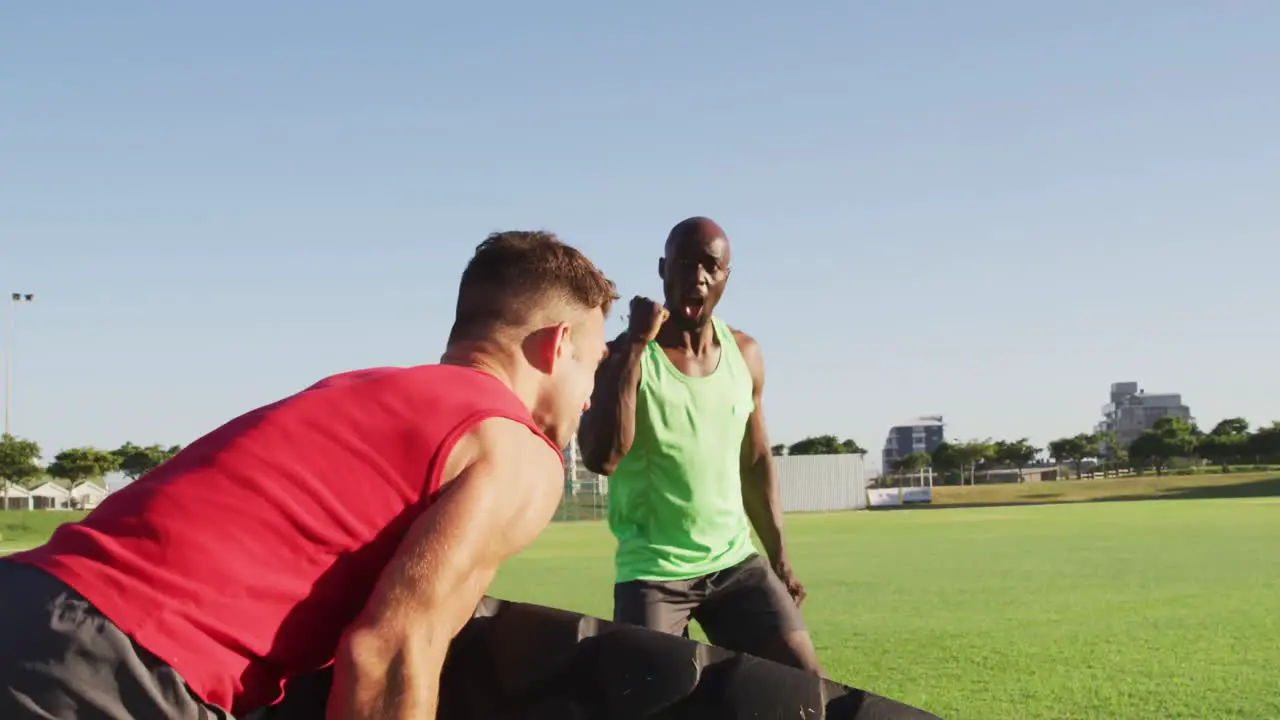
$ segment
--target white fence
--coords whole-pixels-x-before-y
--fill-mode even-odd
[[[863,456],[850,454],[837,455],[773,457],[784,512],[821,512],[866,509],[868,498]],[[596,476],[583,467],[575,444],[565,451],[566,469],[565,497],[556,516],[560,521],[605,519],[607,512],[607,478]]]
[[[871,507],[894,507],[906,504],[925,503],[932,503],[932,486],[908,486],[897,488],[871,488],[868,492]]]
[[[783,512],[819,512],[864,509],[867,505],[867,487],[863,456],[854,454],[839,455],[789,456],[775,457],[774,462],[779,482]]]

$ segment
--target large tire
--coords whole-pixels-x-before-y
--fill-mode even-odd
[[[637,720],[645,718],[668,720],[772,718],[795,720],[939,720],[934,715],[882,697],[825,680],[790,667],[646,629],[621,625],[562,610],[486,598],[451,647],[441,683],[440,720]],[[289,682],[282,703],[250,716],[249,720],[322,720],[332,675],[326,669]]]

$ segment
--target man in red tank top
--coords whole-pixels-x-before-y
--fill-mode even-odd
[[[0,560],[0,719],[139,718],[227,718],[279,700],[284,681],[333,663],[335,677],[327,714],[332,719],[434,718],[439,678],[448,644],[470,617],[501,562],[528,545],[551,520],[563,490],[562,456],[592,391],[594,373],[605,353],[604,320],[616,295],[612,284],[585,256],[547,233],[507,232],[486,238],[463,273],[452,332],[440,364],[347,372],[240,416],[196,441],[169,462],[114,494],[81,522],[62,526],[43,547]]]

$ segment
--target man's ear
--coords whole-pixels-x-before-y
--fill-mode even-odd
[[[524,353],[528,362],[544,374],[552,374],[559,363],[570,358],[573,350],[570,324],[561,323],[540,328],[527,336],[523,345]]]
[[[660,279],[665,280],[665,258],[659,258],[658,263],[658,272]]]

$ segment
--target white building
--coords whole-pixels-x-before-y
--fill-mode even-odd
[[[17,510],[31,510],[31,495],[29,491],[23,487],[15,483],[9,482],[0,488],[0,509]]]
[[[1098,433],[1104,435],[1115,433],[1117,445],[1122,448],[1126,447],[1146,430],[1151,428],[1162,417],[1177,417],[1192,422],[1191,410],[1183,403],[1180,393],[1147,393],[1139,387],[1137,382],[1112,383],[1109,403],[1102,407],[1103,419],[1095,428]],[[1106,454],[1110,450],[1104,447],[1102,451]]]
[[[75,509],[88,510],[96,508],[107,496],[108,492],[103,486],[91,481],[82,481],[71,488],[69,492],[71,502]]]
[[[47,481],[30,489],[30,509],[37,510],[61,510],[70,509],[70,492],[65,488],[51,481]]]

